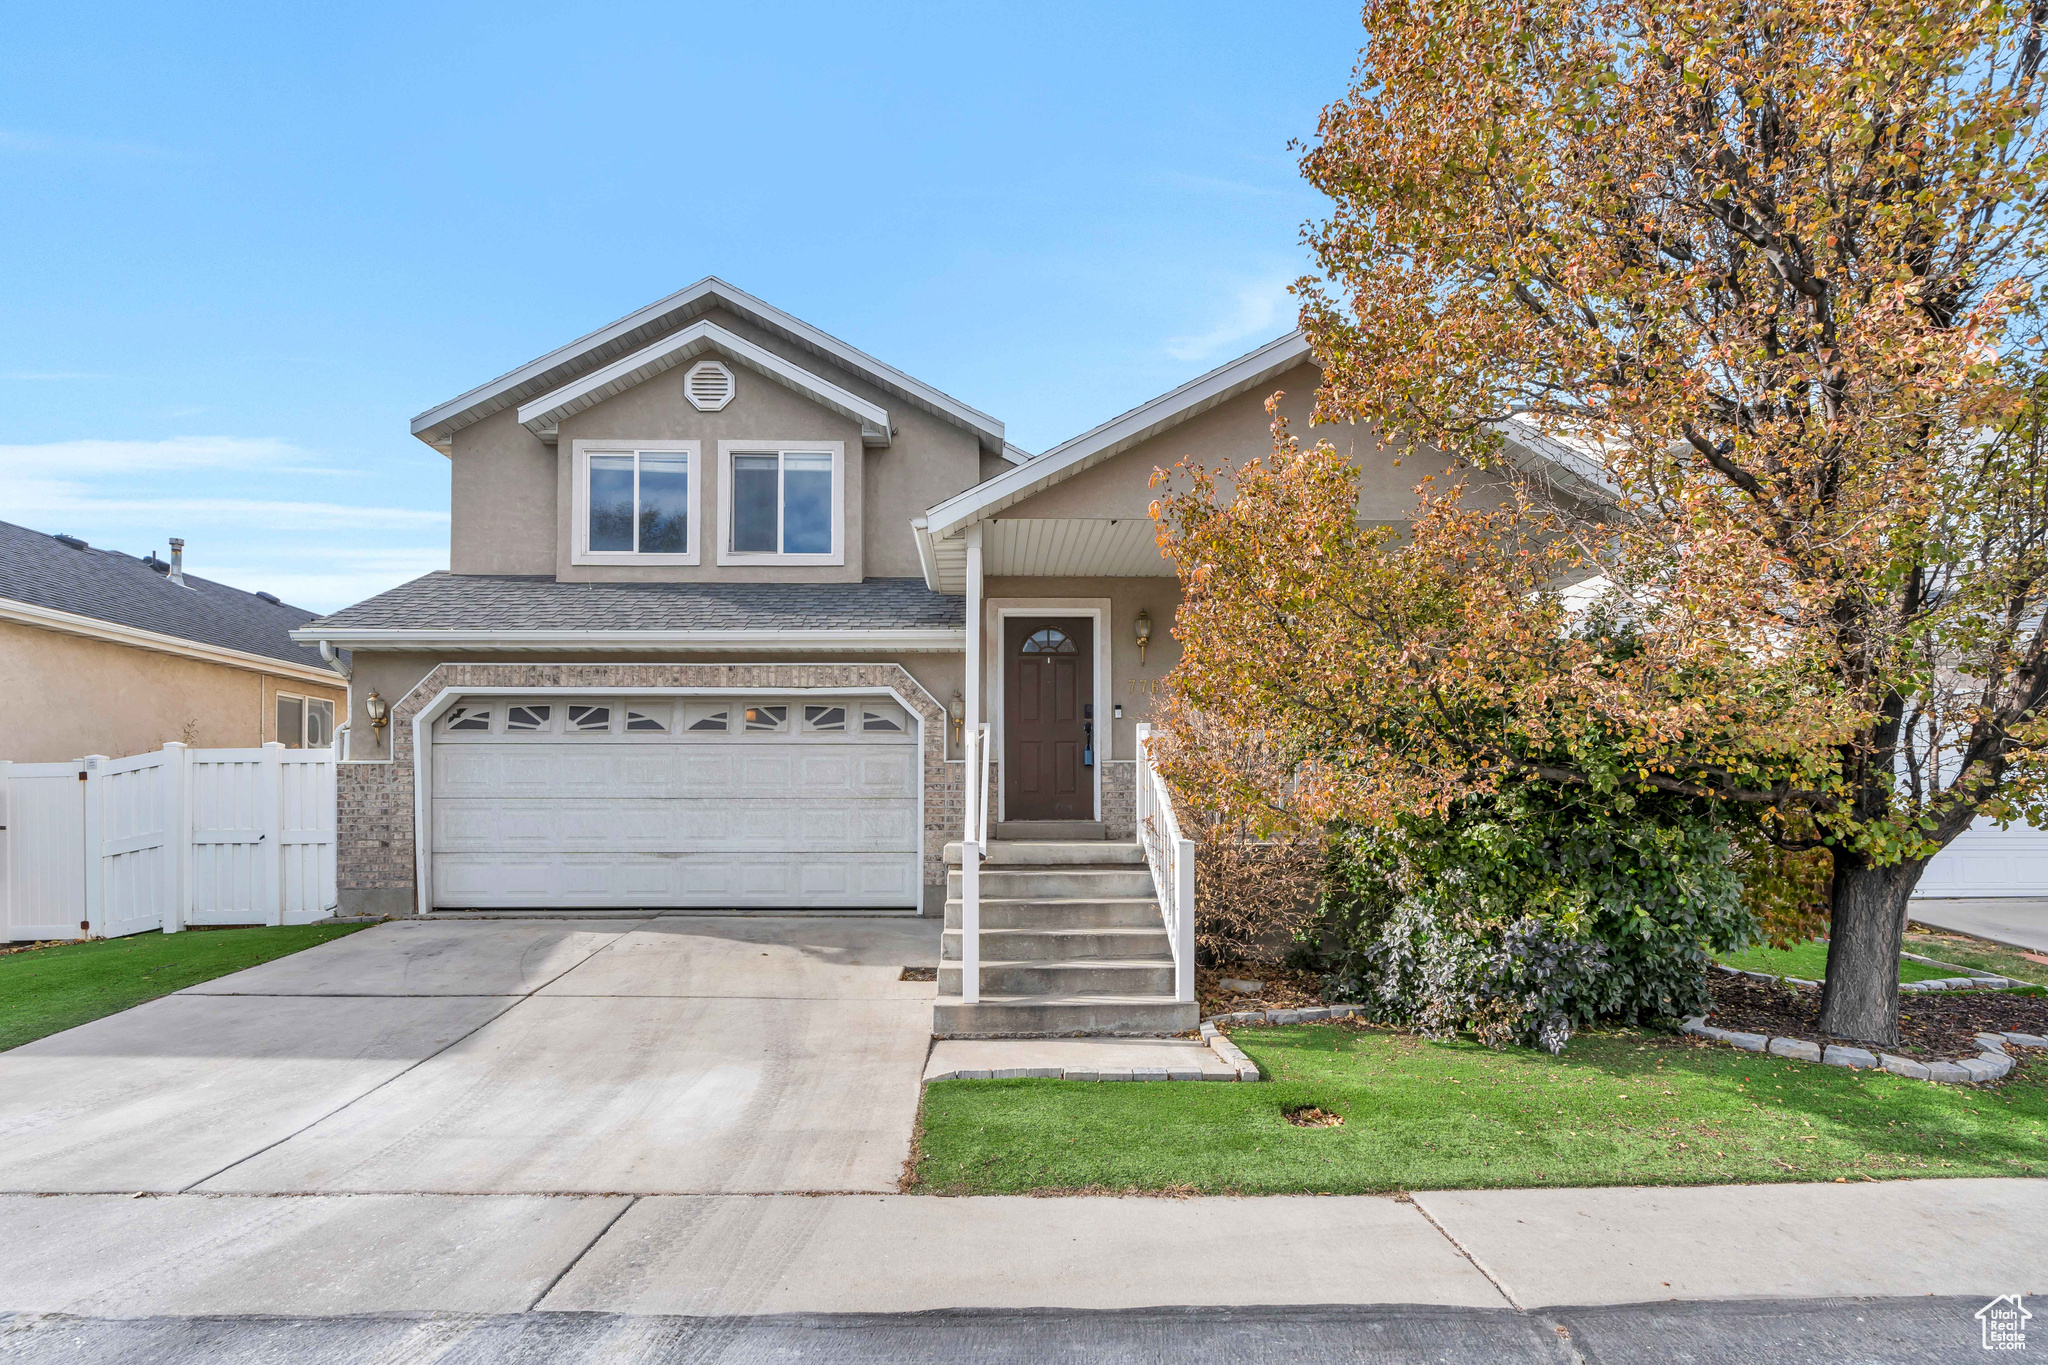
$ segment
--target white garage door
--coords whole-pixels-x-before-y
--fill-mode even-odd
[[[1960,835],[1930,862],[1913,894],[1922,898],[2048,897],[2048,832],[2020,823],[2001,831],[1991,821],[1980,818],[1971,828]]]
[[[919,750],[911,717],[887,699],[818,697],[604,698],[537,696],[465,698],[434,722],[431,816],[433,903],[442,908],[671,907],[809,908],[916,907],[920,901]]]

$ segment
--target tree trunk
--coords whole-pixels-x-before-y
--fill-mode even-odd
[[[1828,1034],[1889,1047],[1898,1045],[1898,963],[1908,899],[1926,864],[1921,860],[1880,867],[1852,864],[1839,853],[1832,886],[1830,938],[1820,1020],[1821,1029]]]

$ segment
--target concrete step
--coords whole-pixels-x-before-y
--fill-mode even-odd
[[[933,1033],[940,1038],[1110,1036],[1169,1036],[1194,1030],[1199,1022],[1199,1006],[1194,1002],[1175,1002],[1168,997],[1095,995],[1052,998],[1024,998],[987,994],[975,1005],[943,999],[934,1004]]]
[[[1087,959],[1039,961],[996,961],[985,958],[981,964],[981,989],[984,994],[1023,996],[1150,995],[1170,998],[1174,989],[1174,965],[1170,958],[1163,961],[1152,959]],[[961,993],[961,966],[956,962],[940,962],[937,994],[957,996]]]
[[[1039,866],[1043,867],[1145,865],[1143,848],[1135,842],[1075,841],[1038,841],[1026,842],[997,840],[990,843],[984,853],[983,867],[1006,866]],[[955,869],[961,865],[961,843],[956,841],[945,844],[944,855],[948,866]]]
[[[980,916],[982,929],[1115,929],[1164,928],[1158,901],[1149,895],[1141,897],[1083,899],[1045,898],[982,898]],[[962,927],[961,901],[956,898],[945,903],[945,928],[956,931]]]
[[[1086,959],[1172,961],[1171,944],[1164,927],[1156,918],[1153,927],[1099,928],[982,928],[979,947],[984,961],[1024,962],[1029,961],[1053,962]],[[962,957],[963,935],[959,929],[946,929],[942,935],[942,960],[958,962]]]
[[[1068,821],[1048,820],[1044,821],[1015,821],[997,822],[993,827],[993,839],[1000,840],[1058,841],[1071,840],[1107,840],[1107,825],[1103,822],[1074,820]]]
[[[1149,871],[1144,866],[1037,869],[1015,870],[984,865],[980,872],[979,891],[983,899],[1091,899],[1148,897],[1156,894]],[[962,895],[960,870],[956,868],[948,871],[947,898],[956,900]]]

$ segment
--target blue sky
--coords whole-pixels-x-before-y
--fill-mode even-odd
[[[410,416],[706,274],[717,274],[1002,419],[1017,443],[1038,451],[1291,327],[1286,284],[1306,267],[1298,229],[1319,208],[1286,147],[1343,88],[1362,33],[1346,4],[1181,5],[29,6],[12,12],[0,83],[0,260],[0,518],[140,555],[182,534],[192,571],[327,611],[446,563],[447,463],[407,433]]]

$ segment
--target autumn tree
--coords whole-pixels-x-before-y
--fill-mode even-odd
[[[1682,795],[1724,811],[1787,847],[1827,847],[1833,860],[1824,1030],[1883,1043],[1897,1041],[1896,960],[1909,896],[1931,856],[1979,818],[2047,817],[2048,462],[2044,462],[2042,32],[2048,7],[1953,0],[1512,0],[1484,6],[1372,0],[1353,88],[1326,111],[1301,166],[1333,207],[1308,233],[1324,278],[1303,283],[1303,320],[1324,370],[1317,419],[1371,424],[1395,450],[1433,448],[1478,473],[1429,487],[1404,534],[1357,525],[1351,471],[1329,450],[1281,446],[1220,485],[1208,471],[1162,503],[1163,539],[1187,581],[1182,701],[1262,729],[1301,760],[1296,810],[1380,820],[1517,783]]]

